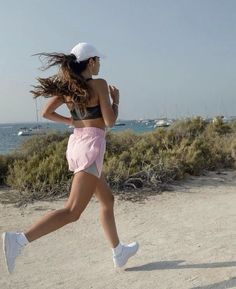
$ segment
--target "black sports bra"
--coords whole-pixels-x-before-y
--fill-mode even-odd
[[[81,112],[79,108],[73,108],[70,112],[73,120],[84,120],[100,118],[102,117],[102,113],[101,110],[100,105],[95,105],[97,106],[90,107],[86,107],[86,109],[84,113]],[[93,79],[91,78],[89,78],[85,80],[88,81]]]
[[[75,108],[70,111],[71,115],[73,120],[84,120],[100,118],[102,117],[102,113],[101,110],[100,105],[96,105],[98,106],[88,107],[86,107],[86,109],[84,113],[81,112],[79,108]]]

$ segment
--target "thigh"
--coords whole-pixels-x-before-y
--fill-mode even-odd
[[[69,197],[65,205],[65,207],[66,207],[72,210],[77,209],[81,212],[84,210],[91,198],[95,191],[99,179],[93,175],[82,171],[76,173],[73,178]]]
[[[98,179],[98,181],[95,192],[95,195],[99,201],[101,205],[105,205],[105,206],[109,205],[114,202],[114,197],[112,191],[107,183],[107,182],[103,173],[102,172],[100,179]]]

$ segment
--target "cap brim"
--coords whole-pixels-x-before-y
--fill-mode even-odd
[[[99,52],[98,54],[100,54],[96,56],[102,59],[106,58],[106,55],[103,54]]]

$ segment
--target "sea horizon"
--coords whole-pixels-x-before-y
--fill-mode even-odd
[[[221,114],[207,115],[209,116],[204,115],[200,115],[196,114],[197,115],[193,115],[174,117],[167,116],[153,117],[142,117],[129,119],[121,118],[117,119],[116,123],[117,122],[126,121],[130,121],[149,120],[156,120],[167,119],[178,120],[192,118],[197,117],[201,117],[204,119],[212,119],[216,117],[220,116],[231,119],[236,119],[236,115],[225,115]],[[58,122],[48,121],[38,121],[38,122],[35,120],[29,121],[31,120],[28,120],[24,121],[12,121],[0,122],[0,125],[9,124],[30,124],[34,123],[45,124],[57,123]]]
[[[18,136],[19,131],[23,129],[31,129],[39,126],[46,130],[50,133],[55,132],[72,132],[74,128],[62,123],[41,121],[38,122],[34,121],[28,121],[24,122],[12,122],[0,123],[0,155],[5,155],[19,148],[23,141],[32,136]],[[194,118],[194,116],[188,117],[176,119],[164,117],[162,118],[142,118],[134,120],[130,120],[118,119],[115,126],[107,130],[115,133],[126,130],[130,130],[137,134],[154,131],[158,127],[163,127],[169,126],[176,121],[185,119]],[[236,120],[236,116],[231,116],[229,117],[224,117],[223,120],[224,122],[228,122]],[[215,117],[203,117],[206,121],[211,122]],[[158,125],[158,121],[161,122]]]

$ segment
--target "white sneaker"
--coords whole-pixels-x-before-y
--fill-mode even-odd
[[[139,248],[139,244],[136,242],[134,242],[127,245],[122,245],[122,250],[120,254],[116,255],[113,256],[114,267],[122,267],[127,263],[128,259],[134,255],[135,255]]]
[[[20,245],[17,241],[17,234],[14,232],[6,232],[2,234],[3,244],[3,249],[5,257],[5,259],[7,267],[9,273],[11,273],[14,271],[15,265],[15,260],[17,256],[19,256],[24,248],[24,247]]]

